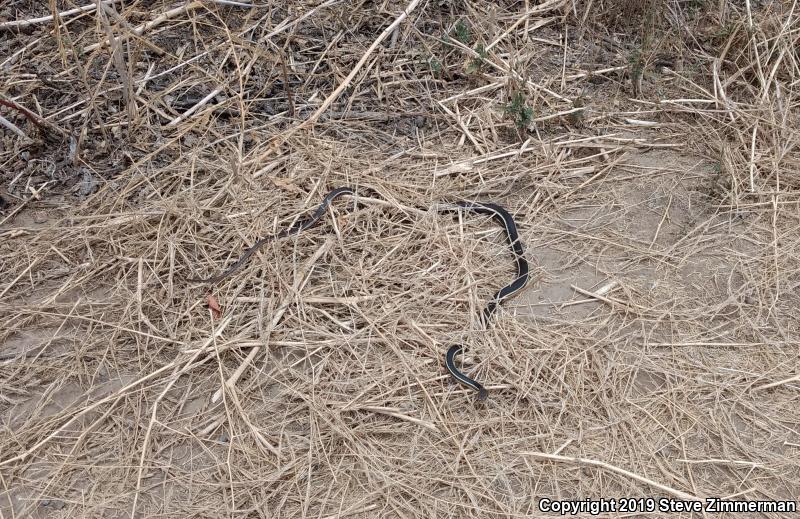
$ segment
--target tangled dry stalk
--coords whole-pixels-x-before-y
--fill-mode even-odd
[[[537,500],[630,497],[797,499],[800,494],[798,325],[800,314],[799,34],[795,2],[712,3],[549,0],[542,2],[296,2],[110,0],[94,2],[16,2],[0,6],[0,159],[4,189],[0,217],[0,509],[2,517],[212,516],[319,517],[520,517],[538,514]],[[500,202],[514,213],[534,271],[528,294],[506,304],[488,330],[479,327],[480,309],[514,272],[501,230],[485,218],[440,213],[436,204],[464,198]],[[214,287],[186,283],[185,277],[217,274],[255,240],[291,225],[335,186],[355,186],[366,196],[338,201],[321,227],[264,247],[242,270]],[[453,383],[442,369],[442,353],[457,340],[467,345],[464,369],[488,385],[490,401],[476,407],[471,391]]]

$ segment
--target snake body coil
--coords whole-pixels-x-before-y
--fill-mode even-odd
[[[528,263],[523,256],[524,252],[513,218],[505,209],[496,204],[464,201],[453,205],[448,210],[466,210],[481,214],[490,215],[503,226],[514,255],[517,269],[517,277],[508,285],[500,289],[485,307],[481,316],[482,325],[486,327],[497,307],[502,301],[522,290],[528,281],[529,271]],[[348,187],[340,187],[329,192],[311,216],[274,235],[260,239],[245,251],[238,261],[220,274],[209,278],[186,278],[188,282],[216,283],[226,278],[243,266],[254,253],[265,244],[299,233],[312,227],[318,223],[332,202],[341,195],[356,195],[355,191]],[[459,344],[450,347],[445,356],[445,365],[450,374],[459,382],[478,391],[478,400],[483,400],[488,396],[488,392],[481,384],[462,373],[455,365],[455,357],[463,351],[463,346]]]
[[[472,211],[481,214],[488,214],[504,226],[508,241],[511,246],[515,258],[517,270],[517,277],[508,285],[500,289],[489,302],[482,312],[481,321],[484,327],[488,326],[491,317],[500,303],[523,289],[527,283],[529,275],[529,267],[527,261],[523,256],[524,250],[512,216],[501,206],[491,203],[461,202],[456,204],[458,208]],[[478,400],[483,400],[487,398],[488,392],[481,384],[465,375],[457,369],[454,363],[455,356],[463,351],[463,346],[458,344],[450,347],[445,355],[445,366],[453,377],[461,383],[478,391]]]

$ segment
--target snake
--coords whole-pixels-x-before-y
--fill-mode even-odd
[[[471,211],[480,214],[490,215],[504,227],[508,241],[513,253],[517,269],[517,277],[510,283],[499,290],[487,304],[481,316],[481,323],[484,328],[488,327],[490,319],[501,302],[521,291],[526,286],[529,276],[529,266],[527,261],[524,257],[524,249],[513,218],[509,212],[499,205],[492,203],[485,203],[464,201],[456,204],[457,208]],[[449,373],[459,382],[479,392],[476,400],[485,400],[488,396],[488,390],[478,382],[467,376],[455,366],[455,357],[463,351],[463,345],[455,344],[448,349],[445,356],[445,366]]]
[[[481,325],[486,328],[500,303],[521,291],[526,286],[529,276],[529,266],[524,256],[524,248],[519,236],[515,222],[511,214],[498,204],[469,201],[460,201],[442,209],[453,211],[469,211],[479,214],[492,216],[495,221],[502,225],[515,260],[517,275],[510,283],[499,290],[486,305],[480,317]],[[247,249],[235,263],[219,274],[208,278],[184,278],[189,282],[208,284],[215,284],[227,278],[242,267],[254,253],[267,243],[280,240],[287,237],[298,234],[316,225],[322,218],[330,205],[338,198],[345,195],[356,196],[356,191],[349,187],[339,187],[327,193],[321,203],[310,216],[273,235],[260,239]],[[462,344],[454,344],[445,353],[445,366],[447,370],[456,381],[477,391],[477,401],[485,400],[488,396],[488,390],[480,383],[466,375],[455,366],[455,357],[465,350]]]
[[[247,249],[237,261],[227,269],[218,275],[207,278],[186,278],[186,281],[198,283],[211,284],[217,283],[225,279],[238,270],[246,263],[251,256],[267,243],[280,240],[287,237],[300,233],[312,227],[318,223],[331,203],[340,196],[347,195],[355,196],[356,192],[352,188],[346,187],[342,187],[331,190],[325,197],[322,202],[310,217],[304,220],[298,221],[288,228],[276,234],[260,239]]]

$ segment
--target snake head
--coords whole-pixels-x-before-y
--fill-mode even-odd
[[[480,387],[476,401],[481,402],[481,401],[485,401],[488,397],[488,391],[484,387]]]

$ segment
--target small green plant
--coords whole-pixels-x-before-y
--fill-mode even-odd
[[[721,44],[727,41],[736,30],[736,26],[730,23],[726,23],[728,24],[721,25],[712,33],[711,38],[716,44]]]
[[[511,98],[511,99],[506,105],[504,110],[507,115],[511,117],[518,131],[521,132],[526,129],[532,120],[533,114],[533,109],[527,105],[527,100],[525,96],[522,92],[516,92]]]
[[[639,96],[641,93],[644,69],[644,61],[641,50],[635,49],[628,57],[630,78],[634,97],[635,96]]]
[[[572,124],[578,126],[582,125],[584,116],[584,112],[583,108],[587,105],[587,100],[585,96],[582,92],[573,102],[573,108],[581,108],[581,110],[573,112],[567,115],[567,121]]]
[[[470,39],[470,31],[469,27],[463,20],[459,20],[455,25],[453,31],[453,35],[454,39],[465,45],[469,45]]]
[[[643,65],[643,59],[641,51],[638,48],[630,53],[628,57],[628,61],[631,71],[631,75],[636,76],[640,75],[642,71]]]
[[[432,74],[435,78],[440,78],[442,74],[442,64],[435,56],[431,56],[427,62],[430,70]]]
[[[475,52],[479,55],[476,57],[474,57],[468,61],[466,68],[466,72],[469,74],[474,74],[482,71],[488,55],[484,45],[479,43],[475,47]]]

